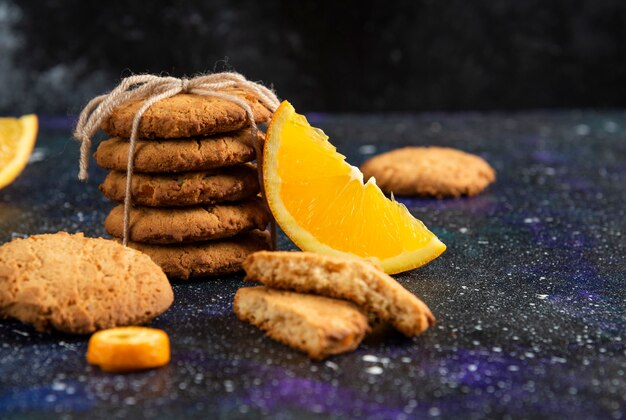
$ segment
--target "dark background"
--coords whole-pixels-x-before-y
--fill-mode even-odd
[[[112,88],[120,78],[134,73],[149,72],[191,76],[200,72],[230,69],[241,72],[249,78],[273,85],[280,97],[289,99],[299,111],[353,112],[410,111],[503,110],[546,108],[618,108],[626,106],[626,2],[622,0],[399,1],[192,1],[32,1],[0,0],[0,114],[37,113],[75,115],[89,98]]]

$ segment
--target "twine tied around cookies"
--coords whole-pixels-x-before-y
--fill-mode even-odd
[[[127,161],[123,225],[123,244],[127,245],[129,236],[131,199],[131,180],[133,173],[134,156],[139,127],[143,114],[155,103],[181,93],[185,93],[220,98],[238,105],[245,111],[247,120],[252,130],[253,146],[256,153],[260,187],[264,201],[265,195],[262,176],[262,144],[257,135],[257,127],[251,106],[242,98],[227,91],[232,88],[238,88],[252,95],[270,112],[274,112],[280,103],[274,91],[258,83],[250,81],[240,74],[233,72],[223,72],[187,78],[164,77],[153,75],[135,75],[123,79],[119,85],[110,92],[93,98],[85,107],[81,113],[74,131],[74,137],[81,142],[79,180],[88,180],[89,156],[93,137],[116,107],[132,101],[144,100],[144,102],[135,115],[132,122]],[[272,217],[271,232],[272,248],[276,248],[275,222]]]

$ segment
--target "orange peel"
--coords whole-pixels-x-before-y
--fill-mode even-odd
[[[102,330],[95,333],[90,338],[86,357],[88,363],[99,366],[103,371],[112,372],[126,372],[154,368],[166,365],[170,360],[170,345],[168,336],[163,330],[145,327],[130,326]]]

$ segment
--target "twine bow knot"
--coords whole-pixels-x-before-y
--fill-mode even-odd
[[[184,78],[164,77],[152,75],[135,75],[123,79],[119,85],[107,94],[97,96],[88,103],[80,114],[73,136],[81,142],[79,180],[88,180],[89,155],[93,137],[116,107],[132,101],[143,100],[145,101],[135,114],[132,124],[127,161],[127,170],[124,205],[124,220],[123,243],[127,246],[129,229],[129,215],[131,204],[131,182],[135,149],[140,121],[144,113],[155,103],[180,93],[186,93],[220,98],[238,105],[245,111],[247,120],[252,128],[254,138],[256,138],[257,127],[252,109],[246,100],[227,91],[232,88],[240,89],[250,94],[272,113],[280,103],[273,91],[262,85],[248,80],[240,74],[233,72],[224,72],[215,74],[201,75],[190,79]],[[257,161],[261,159],[261,145],[255,141],[254,145],[257,156]],[[259,177],[262,190],[261,170],[259,167]]]
[[[188,79],[184,77],[180,79],[181,81],[181,93],[188,93],[190,84]]]

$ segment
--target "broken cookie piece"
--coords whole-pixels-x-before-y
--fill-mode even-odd
[[[287,291],[271,289],[263,286],[238,289],[234,299],[234,310],[239,319],[246,321],[265,331],[271,338],[308,354],[310,358],[320,360],[332,355],[352,351],[357,348],[364,336],[369,330],[367,315],[350,302],[314,295],[310,295]]]
[[[407,336],[416,336],[428,329],[436,321],[428,306],[370,261],[361,259],[321,255],[307,252],[276,252],[260,251],[251,255],[244,261],[243,266],[247,274],[246,280],[260,283],[272,288],[292,290],[303,293],[313,293],[334,298],[349,300],[394,326],[398,330]]]

